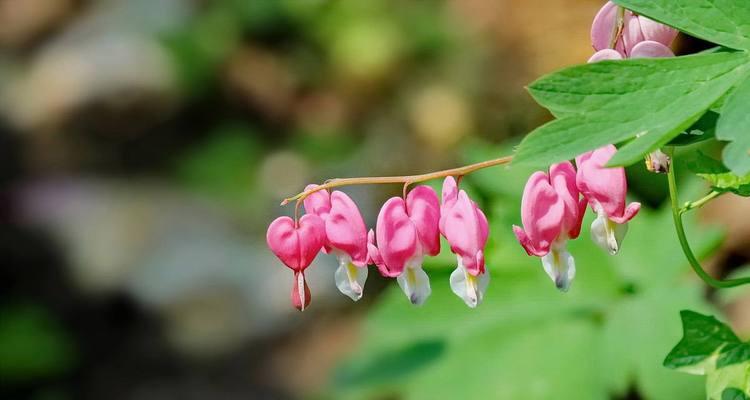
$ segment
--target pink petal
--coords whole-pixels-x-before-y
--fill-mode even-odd
[[[609,218],[613,221],[619,224],[623,224],[623,223],[627,222],[637,215],[641,207],[641,204],[637,202],[633,202],[628,205],[625,210],[622,216],[610,216]]]
[[[638,17],[641,29],[645,41],[654,41],[662,44],[665,46],[670,46],[678,34],[679,32],[675,29],[663,24],[657,22],[643,16]]]
[[[615,50],[611,49],[604,49],[596,52],[588,61],[588,63],[593,63],[601,61],[610,60],[622,60],[623,58],[622,54]]]
[[[304,275],[304,272],[295,271],[294,276],[294,283],[292,287],[291,293],[291,297],[292,303],[295,308],[300,311],[304,311],[310,305],[311,299],[311,294]]]
[[[458,199],[451,208],[444,209],[445,214],[441,217],[444,223],[445,236],[449,243],[452,251],[454,253],[462,258],[462,263],[468,272],[475,276],[484,271],[484,264],[477,264],[477,254],[482,251],[486,243],[486,232],[482,231],[487,227],[483,227],[480,215],[476,206],[469,198],[465,191],[461,190],[458,195]]]
[[[634,46],[630,54],[630,58],[661,58],[672,57],[675,55],[670,48],[661,43],[654,41],[643,41]]]
[[[331,207],[330,212],[325,222],[326,234],[330,245],[334,248],[344,252],[351,257],[353,264],[359,267],[363,267],[367,265],[368,244],[367,231],[364,221],[358,208],[351,198],[344,193],[339,191],[335,191],[330,195]]]
[[[522,199],[522,216],[523,232],[520,228],[514,229],[519,240],[528,253],[539,256],[546,255],[553,241],[560,236],[565,210],[565,206],[563,202],[550,184],[548,177],[545,173],[537,171],[529,179],[525,187]]]
[[[392,197],[382,207],[378,216],[376,235],[379,255],[382,259],[382,266],[380,270],[383,275],[389,277],[396,277],[402,273],[406,264],[417,253],[418,239],[417,230],[407,214],[405,201],[399,197]]]
[[[622,34],[622,41],[624,46],[625,54],[629,56],[634,46],[643,41],[644,37],[641,28],[639,17],[633,15],[630,11],[625,11],[624,24]]]
[[[582,195],[587,199],[589,204],[596,213],[599,207],[610,219],[622,217],[625,209],[625,198],[627,190],[627,183],[624,168],[620,167],[610,168],[603,167],[618,150],[611,144],[594,151],[586,153],[576,158],[576,162],[578,166],[577,179],[577,186]]]
[[[617,6],[610,1],[605,4],[596,15],[593,21],[591,31],[591,39],[592,45],[596,51],[610,48],[610,43],[616,19],[617,11]],[[622,40],[618,40],[614,49],[623,54],[626,52]],[[632,17],[632,13],[626,11],[625,16],[625,23]]]
[[[326,218],[331,208],[330,193],[326,190],[320,190],[307,196],[303,202],[304,207],[306,214],[314,214],[324,219]],[[306,191],[319,186],[312,184],[305,187]]]
[[[445,209],[452,207],[455,203],[458,197],[458,189],[456,180],[451,176],[445,178],[442,188],[442,192],[441,217],[439,223],[439,227],[441,234],[445,235],[443,224],[444,219],[442,216]]]
[[[566,161],[562,163],[555,164],[550,167],[550,181],[553,188],[563,203],[565,208],[562,223],[562,231],[566,233],[569,239],[577,237],[580,230],[583,216],[579,209],[580,196],[579,191],[576,185],[576,171],[572,163]]]
[[[274,254],[288,267],[295,271],[302,271],[309,266],[325,242],[325,226],[323,220],[316,215],[306,214],[300,220],[296,229],[293,220],[288,216],[279,217],[270,224],[267,233],[267,244]]]
[[[407,212],[409,217],[417,231],[422,250],[426,255],[435,256],[440,252],[440,233],[439,229],[440,211],[440,206],[438,198],[435,192],[431,187],[420,185],[411,190],[407,196],[406,201]]]

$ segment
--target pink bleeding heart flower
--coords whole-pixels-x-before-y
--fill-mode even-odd
[[[417,186],[408,194],[406,200],[397,196],[388,200],[382,207],[378,216],[376,234],[371,231],[369,235],[369,261],[377,266],[382,275],[389,277],[396,277],[399,285],[414,306],[423,304],[431,292],[429,278],[422,268],[423,257],[437,255],[440,250],[439,228],[440,206],[436,193],[432,188],[425,186]]]
[[[576,171],[572,164],[568,161],[550,166],[549,175],[540,171],[534,173],[528,180],[523,193],[521,211],[523,228],[514,225],[513,230],[520,243],[529,255],[541,257],[543,267],[558,289],[564,291],[568,290],[576,272],[574,259],[566,248],[567,241],[578,237],[586,207],[586,200],[580,198],[576,183]]]
[[[670,46],[678,34],[677,30],[634,13],[625,9],[623,16],[623,28],[620,37],[615,44],[614,49],[624,57],[631,57],[635,46],[644,41],[658,42],[666,47]],[[611,37],[614,31],[619,6],[611,2],[607,2],[596,15],[592,24],[591,39],[594,49],[598,51],[610,48]]]
[[[458,190],[457,183],[453,177],[447,177],[444,181],[442,191],[442,204],[440,212],[439,228],[442,235],[447,239],[452,251],[457,257],[457,266],[449,278],[452,291],[463,300],[469,307],[473,308],[480,304],[490,280],[489,274],[486,270],[483,250],[486,244],[489,232],[487,219],[476,203],[472,201],[464,190]]]
[[[577,187],[597,216],[591,227],[592,239],[601,247],[613,255],[619,251],[623,239],[627,231],[627,222],[635,216],[640,209],[640,203],[632,203],[626,206],[627,182],[624,167],[605,168],[607,163],[618,150],[611,144],[590,152],[586,153],[576,158],[578,169],[576,179]]]
[[[294,307],[302,311],[309,306],[311,298],[309,288],[305,280],[304,271],[311,263],[326,241],[324,221],[316,215],[304,215],[297,225],[290,217],[284,216],[275,219],[269,226],[266,237],[268,246],[277,257],[288,267],[294,271],[295,283],[291,292],[291,296]]]
[[[320,190],[307,197],[304,202],[306,211],[320,216],[325,225],[326,242],[325,246],[329,252],[337,257],[339,265],[334,275],[336,286],[343,293],[355,301],[361,299],[368,274],[368,247],[367,230],[361,214],[357,206],[351,198],[343,192],[335,191],[330,194],[324,190]],[[316,187],[316,185],[309,185],[306,190]]]

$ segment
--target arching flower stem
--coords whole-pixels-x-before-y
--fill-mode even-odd
[[[693,203],[689,203],[683,208],[679,208],[679,203],[676,185],[675,168],[670,168],[668,172],[668,182],[671,205],[675,228],[680,244],[685,255],[691,266],[697,275],[705,282],[709,285],[717,289],[728,288],[750,284],[750,277],[725,280],[716,279],[709,275],[703,268],[693,252],[687,239],[682,220],[682,214],[690,209],[699,207],[719,195],[711,195],[718,192],[713,192],[707,196]],[[671,158],[674,160],[674,153]]]
[[[293,201],[301,202],[309,195],[320,190],[325,190],[337,187],[354,185],[375,184],[404,184],[404,191],[411,184],[437,179],[444,178],[449,176],[460,177],[485,168],[496,166],[509,164],[512,160],[513,156],[506,156],[500,158],[488,160],[456,168],[416,175],[377,177],[336,178],[328,180],[323,184],[302,192],[292,197],[284,199],[280,204],[283,206]]]

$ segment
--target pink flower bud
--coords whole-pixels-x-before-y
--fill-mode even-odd
[[[450,279],[451,287],[454,293],[463,299],[468,306],[473,308],[480,304],[489,281],[489,274],[485,269],[483,252],[487,241],[489,232],[487,219],[481,210],[468,196],[464,190],[458,190],[456,180],[452,177],[448,177],[444,180],[442,192],[443,202],[441,207],[440,230],[443,236],[447,239],[452,251],[457,257],[457,267],[451,275]]]
[[[576,185],[576,170],[570,162],[551,165],[549,176],[543,172],[535,172],[528,180],[522,198],[522,221],[523,229],[517,226],[512,227],[517,238],[528,254],[541,257],[545,270],[559,289],[566,291],[575,275],[575,264],[573,258],[566,250],[567,240],[576,238],[579,234],[583,216],[585,212],[586,204],[580,197]]]
[[[614,145],[610,144],[594,151],[586,153],[576,158],[578,169],[576,180],[578,189],[585,198],[592,209],[597,214],[597,218],[592,224],[592,239],[603,248],[612,254],[617,253],[627,230],[626,223],[636,215],[640,208],[640,203],[632,203],[626,206],[627,181],[623,167],[605,168],[606,164],[617,151]]]
[[[294,271],[295,279],[295,285],[292,290],[292,302],[297,309],[302,311],[310,304],[310,295],[304,277],[304,271],[311,263],[325,242],[325,228],[323,220],[315,215],[304,215],[296,226],[290,217],[285,216],[275,219],[269,226],[267,233],[267,244],[274,254],[288,267]]]
[[[387,277],[396,277],[402,289],[413,304],[421,305],[431,293],[428,277],[422,269],[422,261],[425,255],[435,256],[440,251],[439,230],[440,207],[437,196],[432,188],[425,186],[417,186],[408,195],[406,200],[396,197],[389,199],[382,207],[378,217],[376,235],[370,234],[368,250],[370,260],[377,265],[381,274]],[[377,245],[373,242],[377,237]]]

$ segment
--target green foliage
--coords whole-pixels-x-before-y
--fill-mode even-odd
[[[716,130],[716,135],[717,139],[732,142],[727,144],[723,152],[723,158],[724,164],[730,168],[736,175],[750,175],[750,112],[748,112],[748,104],[750,104],[750,79],[745,79],[745,81],[737,87],[728,99],[722,109],[722,115],[718,122]]]
[[[695,122],[723,95],[745,76],[750,68],[750,57],[745,53],[710,53],[667,59],[643,59],[603,62],[572,67],[543,77],[530,85],[529,89],[534,99],[560,118],[546,124],[528,134],[517,150],[515,162],[542,165],[573,158],[582,153],[610,143],[619,143],[631,138],[611,161],[611,165],[628,165],[639,161],[649,152],[668,143]]]
[[[543,271],[538,258],[527,256],[514,238],[510,225],[520,223],[516,208],[529,170],[521,166],[511,166],[499,180],[495,172],[473,174],[462,181],[481,198],[491,199],[486,209],[490,215],[492,236],[486,255],[492,278],[484,303],[474,310],[468,309],[449,289],[447,279],[456,257],[442,254],[438,259],[447,261],[430,264],[433,295],[417,312],[396,287],[391,287],[367,317],[362,345],[340,369],[331,389],[335,398],[376,398],[391,397],[409,399],[457,398],[544,399],[608,399],[612,394],[622,396],[634,388],[647,399],[700,399],[703,395],[700,380],[662,368],[659,354],[679,337],[679,332],[674,315],[687,305],[703,310],[712,309],[703,298],[700,283],[691,279],[671,229],[668,210],[657,212],[643,210],[632,224],[621,253],[615,257],[607,255],[592,243],[587,229],[593,217],[589,212],[581,237],[568,245],[576,259],[578,273],[570,293],[559,293]],[[709,232],[695,239],[699,256],[716,246],[719,235]]]
[[[734,334],[730,328],[713,317],[700,314],[692,311],[684,310],[681,314],[683,329],[683,338],[666,357],[663,364],[669,368],[680,369],[686,372],[708,376],[707,383],[707,394],[709,399],[713,399],[738,398],[738,394],[750,395],[750,342],[743,342]],[[727,390],[728,386],[735,390]]]
[[[719,161],[707,156],[698,150],[688,164],[690,170],[710,183],[713,189],[720,192],[731,192],[743,196],[750,196],[750,173],[742,177],[738,176],[731,172]]]
[[[613,0],[617,4],[658,21],[677,28],[696,37],[734,49],[750,50],[750,5],[747,1],[727,0],[680,0],[678,5],[674,0]]]
[[[721,400],[750,400],[750,396],[745,395],[740,389],[734,388],[727,388],[722,394]]]
[[[45,310],[36,306],[25,306],[4,307],[0,311],[0,371],[0,380],[7,383],[52,377],[70,371],[75,361],[75,354],[70,339],[62,329]]]

